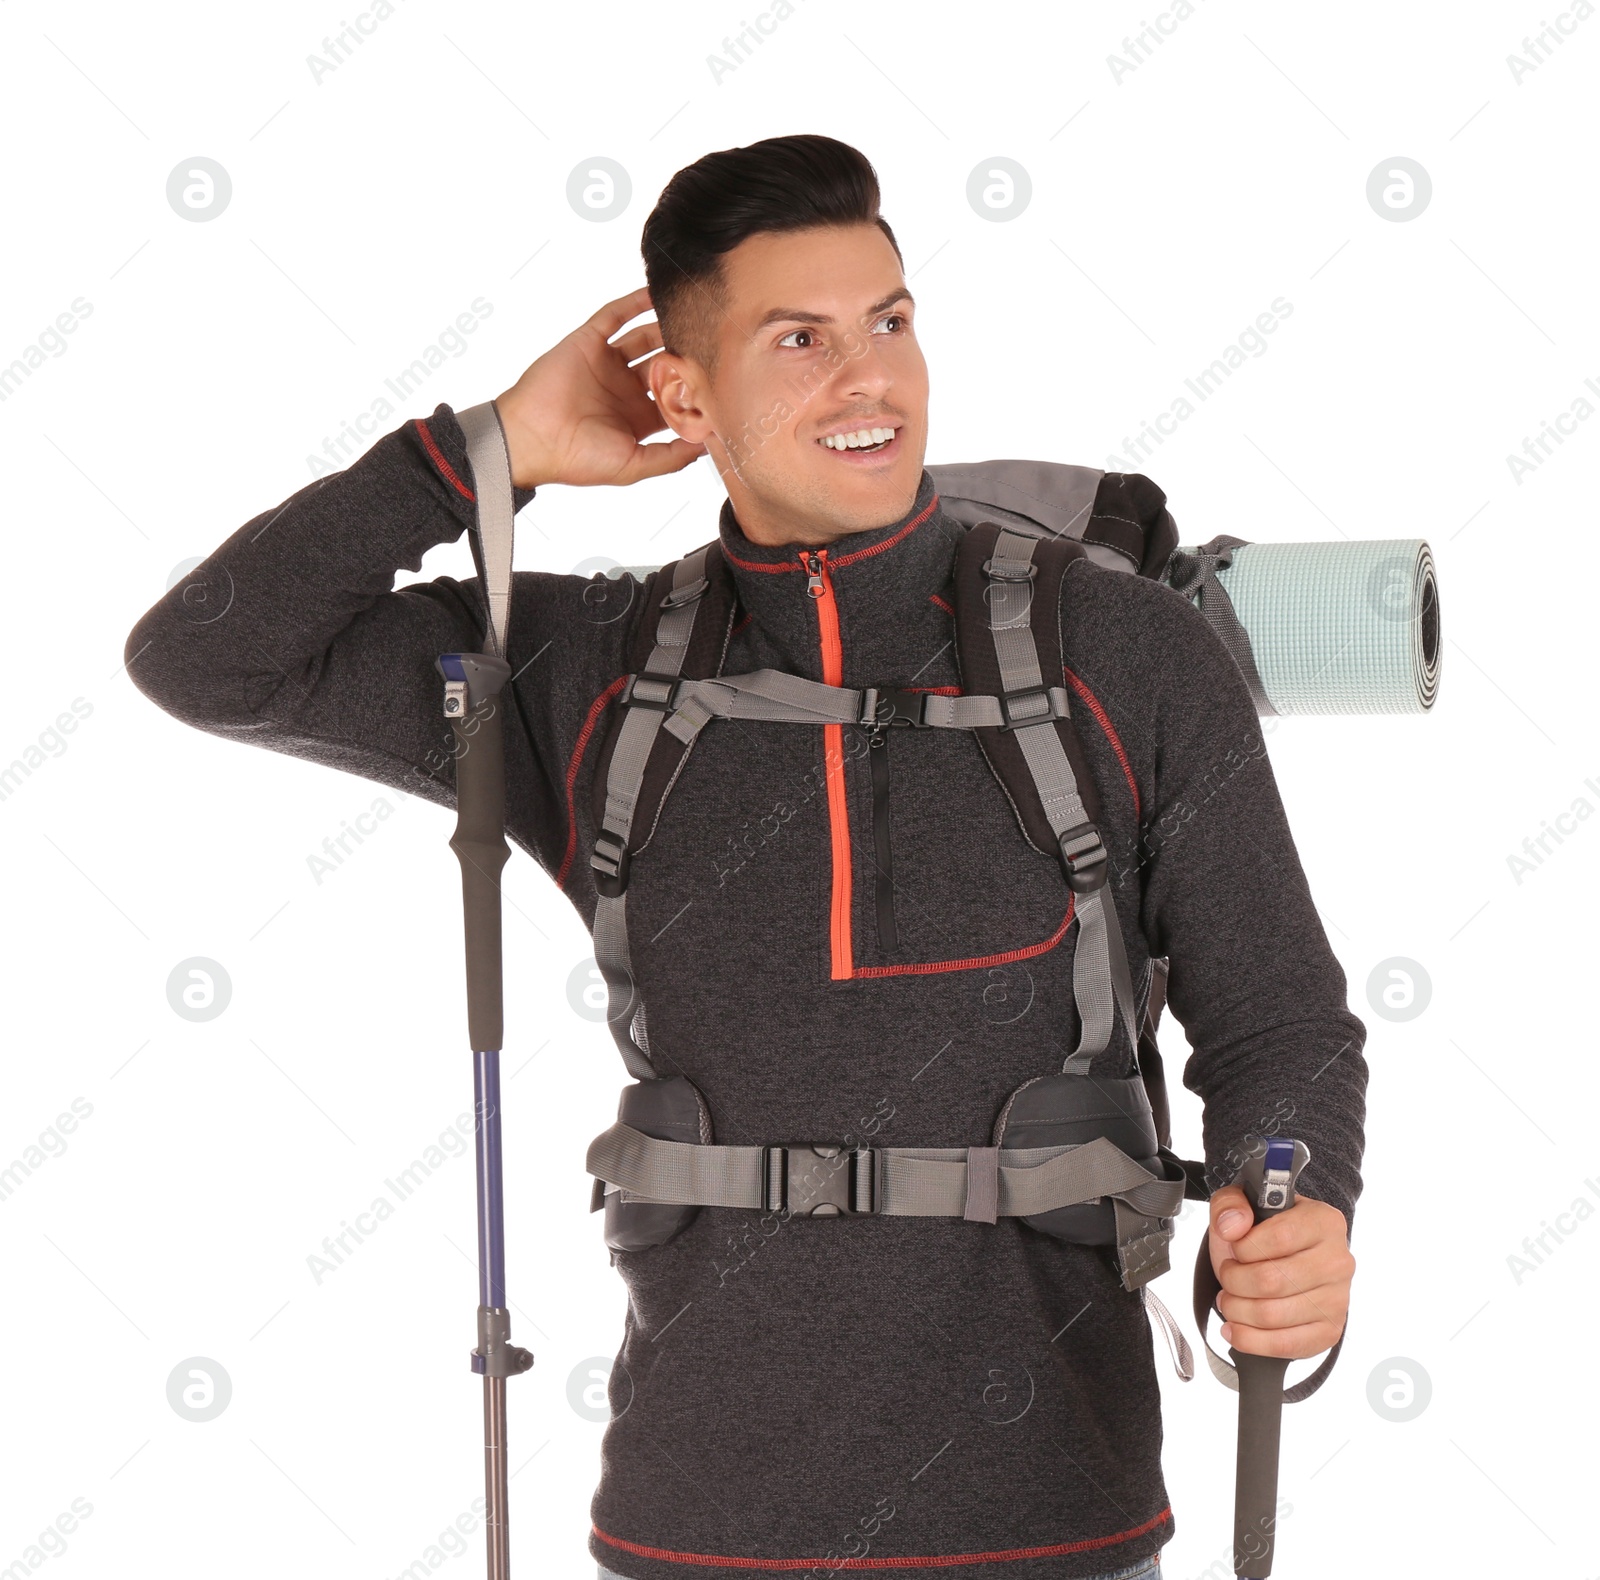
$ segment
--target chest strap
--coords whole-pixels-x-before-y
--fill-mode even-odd
[[[1023,724],[1069,717],[1070,695],[1065,687],[1038,688],[1039,697],[1018,701],[994,695],[948,696],[889,687],[856,689],[831,686],[778,670],[764,669],[743,674],[696,680],[686,678],[665,686],[646,676],[630,676],[620,701],[665,711],[664,727],[681,739],[690,739],[713,718],[823,725],[833,723],[865,726],[908,726],[969,730],[983,727],[1020,728]]]

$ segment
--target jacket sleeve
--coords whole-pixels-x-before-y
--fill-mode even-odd
[[[198,729],[344,770],[453,808],[453,735],[442,710],[443,682],[434,664],[441,653],[484,650],[485,616],[479,580],[444,576],[394,589],[397,568],[417,571],[428,549],[459,538],[476,518],[464,437],[449,406],[439,405],[430,419],[410,419],[343,471],[317,480],[240,528],[142,616],[126,640],[125,659],[134,684],[163,710]],[[554,873],[569,842],[563,756],[593,694],[619,671],[621,630],[583,617],[586,582],[580,577],[518,571],[513,582],[509,659],[514,677],[507,733],[508,833]],[[519,488],[514,501],[519,510],[533,495]]]
[[[1159,584],[1139,580],[1144,676],[1152,722],[1153,794],[1141,827],[1142,925],[1151,953],[1169,957],[1168,1002],[1192,1045],[1183,1084],[1202,1098],[1207,1179],[1214,1189],[1235,1180],[1242,1159],[1237,1149],[1247,1135],[1289,1135],[1306,1141],[1311,1157],[1298,1182],[1304,1194],[1333,1204],[1351,1221],[1361,1188],[1367,1073],[1364,1024],[1348,1009],[1346,977],[1329,944],[1300,862],[1252,700],[1235,663],[1202,614],[1180,595]]]

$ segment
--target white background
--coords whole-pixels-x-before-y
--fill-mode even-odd
[[[1592,124],[1600,19],[1517,81],[1506,59],[1552,13],[1527,5],[1285,7],[1206,0],[1120,82],[1107,63],[1151,9],[1020,4],[943,14],[806,0],[720,82],[706,60],[757,6],[521,6],[400,0],[353,56],[317,80],[307,60],[359,5],[72,7],[11,0],[0,14],[7,191],[0,366],[82,297],[93,310],[0,406],[8,523],[0,764],[22,756],[79,697],[90,711],[3,798],[8,1025],[0,1167],[25,1156],[76,1098],[93,1111],[0,1201],[5,1276],[0,1568],[81,1497],[93,1509],[44,1565],[51,1574],[394,1576],[481,1491],[471,1163],[453,1159],[319,1285],[306,1260],[471,1104],[451,815],[386,790],[394,814],[319,885],[307,859],[381,793],[369,782],[190,731],[146,702],[122,670],[124,637],[179,567],[309,480],[311,456],[480,295],[493,313],[391,421],[487,399],[604,301],[642,284],[638,230],[668,176],[706,151],[800,130],[840,136],[873,159],[906,260],[933,382],[929,462],[1027,455],[1102,466],[1279,296],[1293,315],[1142,467],[1165,489],[1185,540],[1428,537],[1439,565],[1445,639],[1441,698],[1430,716],[1279,720],[1268,745],[1316,898],[1369,1034],[1370,1116],[1350,1334],[1331,1384],[1286,1414],[1279,1575],[1592,1573],[1589,1321],[1600,1233],[1591,1216],[1518,1281],[1506,1259],[1579,1197],[1600,1204],[1589,980],[1600,780],[1589,651],[1596,421],[1518,480],[1506,458],[1597,382]],[[574,1013],[566,984],[590,949],[572,908],[521,854],[508,867],[507,1195],[514,1333],[539,1359],[512,1392],[513,1546],[521,1571],[581,1577],[602,1426],[569,1404],[569,1379],[595,1389],[620,1340],[625,1299],[588,1211],[584,1148],[611,1119],[623,1072],[603,1026]],[[520,520],[519,566],[567,572],[589,557],[655,564],[711,537],[721,489],[706,462],[629,491],[549,489]],[[1168,1580],[1227,1572],[1235,1401],[1206,1372],[1180,1386],[1162,1352],[1168,1478],[1180,1530],[1164,1555]],[[227,169],[233,198],[211,221],[181,219],[165,198],[169,172],[200,155]],[[168,975],[191,956],[220,962],[232,982],[226,1012],[194,1023],[168,1007]],[[569,173],[599,155],[627,169],[633,198],[609,223],[582,218],[566,200]],[[183,1420],[166,1399],[168,1374],[194,1356],[227,1372],[233,1398],[214,1421]],[[1030,173],[1027,210],[996,224],[967,203],[968,174],[999,155]],[[1427,210],[1395,223],[1368,204],[1368,173],[1401,155],[1432,179]],[[1367,998],[1374,966],[1411,959],[1432,984],[1423,1014],[1391,1022]],[[1161,1292],[1182,1317],[1201,1213],[1190,1209]],[[1517,881],[1507,858],[1581,799],[1585,810]],[[1429,1406],[1399,1423],[1369,1402],[1369,1386],[1420,1387]],[[472,574],[465,540],[429,555],[422,576]],[[1177,1092],[1178,1150],[1198,1147],[1198,1100]],[[481,1537],[443,1572],[481,1573]]]

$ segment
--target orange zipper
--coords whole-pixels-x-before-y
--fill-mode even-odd
[[[838,981],[853,977],[851,913],[852,872],[842,724],[824,724],[825,767],[832,854],[832,889],[830,911],[831,978]],[[827,563],[827,549],[797,551],[807,575],[807,591],[816,604],[824,684],[842,686],[842,650],[837,607]]]

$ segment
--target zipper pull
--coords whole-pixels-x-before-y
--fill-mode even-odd
[[[822,576],[821,557],[816,551],[802,550],[798,555],[808,575],[807,592],[812,598],[822,598],[825,591]]]

